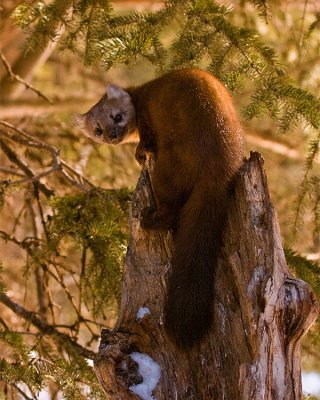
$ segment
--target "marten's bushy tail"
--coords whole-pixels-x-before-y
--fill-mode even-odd
[[[226,196],[219,196],[216,192],[213,197],[195,190],[181,211],[179,224],[174,239],[174,250],[172,274],[169,279],[164,314],[165,330],[181,348],[188,348],[200,341],[209,329],[211,325],[213,316],[214,279],[217,260],[222,244],[222,235],[225,224],[227,211]]]

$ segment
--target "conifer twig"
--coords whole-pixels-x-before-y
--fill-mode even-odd
[[[39,96],[48,102],[52,105],[54,102],[37,89],[32,85],[28,83],[18,75],[14,73],[8,61],[3,53],[0,48],[0,56],[1,60],[11,79],[15,80],[24,85],[26,88],[31,90]]]
[[[20,241],[15,237],[11,235],[10,236],[7,232],[0,230],[0,239],[2,239],[7,242],[8,241],[9,241],[15,244],[28,252],[28,254],[31,254],[30,250],[30,246],[33,244],[37,246],[38,246],[41,241],[39,239],[27,237],[21,241]]]
[[[298,229],[299,222],[301,217],[301,212],[303,208],[304,202],[309,192],[310,181],[309,176],[311,172],[316,161],[316,158],[319,153],[320,131],[315,140],[311,141],[310,146],[310,152],[307,158],[305,167],[305,171],[302,179],[300,185],[300,192],[297,198],[295,210],[295,216],[293,226],[293,240],[295,240]]]
[[[18,385],[12,382],[10,384],[24,399],[29,400],[34,400],[35,398],[36,397],[32,397],[32,398],[27,395],[24,391],[20,389]]]

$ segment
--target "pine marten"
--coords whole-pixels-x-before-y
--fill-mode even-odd
[[[166,74],[139,87],[124,89],[114,85],[109,85],[104,96],[86,114],[77,116],[77,122],[87,135],[97,142],[116,144],[138,139],[139,143],[136,150],[136,159],[142,164],[147,152],[155,153],[155,166],[151,176],[157,208],[145,208],[142,213],[141,220],[142,227],[149,229],[173,229],[174,253],[172,263],[172,272],[168,282],[164,313],[164,325],[167,333],[180,347],[189,348],[202,339],[210,327],[213,317],[213,298],[215,267],[222,244],[223,231],[225,225],[233,179],[243,161],[243,138],[241,126],[231,98],[223,84],[207,72],[197,69],[180,69]]]

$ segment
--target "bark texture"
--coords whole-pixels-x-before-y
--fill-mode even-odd
[[[135,362],[128,356],[134,351],[147,354],[161,366],[161,377],[153,393],[155,400],[188,399],[247,400],[294,400],[301,399],[300,341],[315,319],[319,308],[316,298],[308,285],[290,274],[284,256],[276,213],[270,201],[263,161],[259,154],[253,152],[239,172],[235,187],[233,203],[230,209],[224,237],[224,249],[218,266],[214,291],[214,323],[207,337],[187,353],[175,347],[166,336],[163,327],[163,307],[173,248],[171,234],[142,230],[139,221],[141,209],[154,203],[147,167],[143,170],[134,195],[130,218],[131,238],[127,253],[123,279],[123,294],[120,315],[113,332],[103,331],[100,349],[95,361],[95,370],[108,398],[123,400],[141,398],[132,393],[129,387],[142,381]],[[140,307],[148,307],[151,313],[138,320],[137,313]]]

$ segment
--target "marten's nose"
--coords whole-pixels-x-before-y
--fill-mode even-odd
[[[109,139],[111,140],[115,140],[117,138],[117,134],[116,131],[110,131],[109,134]]]

